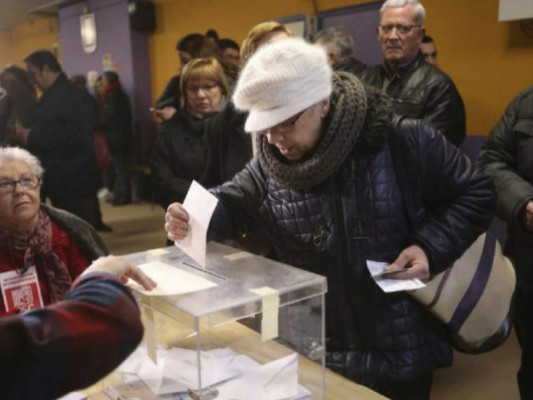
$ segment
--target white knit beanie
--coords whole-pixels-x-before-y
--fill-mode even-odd
[[[249,132],[261,131],[274,126],[316,103],[329,97],[332,91],[332,71],[327,61],[327,56],[325,50],[317,45],[310,44],[299,38],[290,38],[277,41],[260,48],[248,61],[241,73],[234,92],[233,101],[237,109],[250,112],[245,125],[245,130]]]

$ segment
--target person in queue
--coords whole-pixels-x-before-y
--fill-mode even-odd
[[[106,169],[104,173],[106,175],[104,181],[111,187],[112,199],[111,203],[115,206],[126,205],[132,203],[132,195],[129,166],[133,163],[135,147],[134,145],[133,122],[132,110],[128,96],[122,86],[119,75],[114,71],[105,71],[102,75],[102,83],[104,87],[104,93],[102,107],[99,117],[98,129],[102,132],[106,139],[107,144],[112,157],[112,162],[110,168]],[[112,186],[109,182],[113,182]]]
[[[252,137],[245,132],[244,127],[247,114],[236,110],[232,102],[228,102],[224,110],[209,120],[206,125],[207,157],[206,166],[201,182],[208,187],[218,185],[230,179],[246,165],[254,154]],[[275,21],[267,21],[254,26],[243,41],[241,49],[241,62],[243,66],[249,57],[262,46],[280,40],[292,37],[293,33],[284,25]]]
[[[206,120],[222,110],[231,94],[230,89],[221,66],[215,58],[199,58],[189,61],[182,71],[180,88],[184,102],[182,108],[169,119],[163,122],[158,133],[150,159],[150,163],[152,170],[152,180],[156,193],[156,202],[165,208],[176,199],[183,201],[188,190],[193,180],[201,181],[205,167],[207,153],[204,134]]]
[[[423,5],[417,0],[385,0],[380,11],[380,22],[377,28],[378,38],[384,58],[384,64],[367,68],[358,76],[364,83],[376,87],[393,98],[394,113],[407,117],[425,120],[456,146],[460,146],[466,135],[466,115],[463,101],[452,79],[438,68],[426,62],[420,48],[420,44],[425,32],[424,24],[426,15]]]
[[[100,380],[120,365],[139,344],[143,335],[143,327],[136,301],[122,282],[132,279],[148,290],[152,290],[157,284],[136,267],[120,257],[105,256],[93,262],[72,285],[71,290],[62,301],[46,307],[32,310],[20,315],[5,316],[0,318],[0,364],[3,400],[33,399],[53,400],[71,391],[84,388]]]
[[[328,61],[334,71],[342,71],[352,73],[358,77],[367,66],[365,64],[354,57],[355,51],[354,40],[344,29],[333,27],[329,27],[321,30],[314,37],[314,42],[324,47],[328,55]]]
[[[6,99],[8,103],[8,112],[5,119],[5,123],[0,126],[0,145],[15,145],[19,144],[14,134],[17,124],[28,125],[37,99],[35,88],[29,79],[28,75],[25,70],[15,65],[11,65],[4,68],[0,73],[0,86],[6,91]]]
[[[15,135],[18,143],[38,158],[46,170],[47,178],[42,184],[41,195],[43,199],[49,199],[53,206],[73,213],[96,227],[99,219],[97,205],[98,174],[94,144],[95,117],[92,101],[88,93],[69,80],[63,71],[55,55],[47,50],[38,50],[33,52],[24,59],[30,80],[42,93],[35,105],[29,124],[25,126],[21,124],[16,124]]]
[[[522,351],[520,367],[517,376],[521,400],[533,399],[533,317],[531,313],[531,306],[533,299],[533,137],[533,85],[530,85],[515,96],[509,104],[503,115],[491,131],[481,151],[477,162],[479,167],[493,178],[496,189],[496,214],[507,222],[507,240],[503,252],[512,259],[515,268],[517,281],[514,300],[514,328]]]
[[[196,58],[215,58],[223,68],[225,76],[229,86],[233,87],[239,71],[237,67],[225,61],[221,50],[215,41],[206,35],[195,33],[187,35],[178,41],[176,48],[180,62],[180,72],[171,78],[159,98],[157,99],[154,113],[163,120],[170,119],[181,106],[183,102],[180,86],[181,79],[180,74],[189,61]]]
[[[240,47],[237,42],[229,38],[222,38],[217,41],[217,43],[222,52],[222,54],[225,60],[239,70],[240,70]]]
[[[424,57],[426,62],[435,66],[437,66],[437,51],[436,44],[433,38],[427,34],[422,37],[420,44],[420,50]]]
[[[219,239],[250,227],[264,231],[279,261],[326,276],[328,280],[326,299],[326,365],[337,372],[392,399],[428,399],[434,370],[452,363],[452,350],[436,322],[422,305],[403,292],[385,294],[373,280],[366,265],[366,259],[387,262],[396,279],[417,278],[424,280],[448,267],[490,225],[494,195],[490,178],[476,170],[469,160],[424,121],[393,118],[390,98],[377,89],[366,87],[352,74],[331,72],[324,49],[299,39],[285,39],[260,48],[248,61],[241,73],[233,98],[236,108],[249,112],[245,126],[246,131],[257,133],[258,154],[232,180],[210,190],[219,200],[209,226],[208,239]],[[412,227],[406,215],[390,145],[398,145],[411,187],[408,191],[416,210],[416,222]],[[170,241],[186,238],[189,227],[187,213],[178,202],[169,206],[165,218],[165,228]]]
[[[200,182],[207,187],[213,187],[231,179],[237,173],[250,161],[254,153],[254,136],[246,133],[244,128],[247,113],[235,109],[233,102],[229,102],[223,111],[207,121],[205,131],[205,136],[207,152],[207,158],[205,168]],[[251,29],[243,41],[241,49],[241,64],[244,65],[249,58],[261,47],[270,43],[292,37],[293,33],[284,25],[276,21],[267,21],[258,24]],[[266,255],[270,253],[270,247],[260,231],[241,231],[236,238],[224,240],[226,244],[257,254]]]
[[[16,314],[63,300],[68,292],[74,280],[97,258],[107,254],[107,248],[92,226],[69,212],[51,207],[41,202],[40,191],[44,172],[39,160],[27,151],[16,147],[2,147],[0,152],[0,285],[2,292],[0,299],[0,314]]]

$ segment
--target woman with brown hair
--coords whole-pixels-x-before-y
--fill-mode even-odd
[[[176,48],[180,62],[180,73],[190,60],[197,58],[215,58],[220,65],[225,75],[226,80],[231,88],[233,87],[237,79],[239,69],[225,61],[221,50],[214,40],[205,35],[194,33],[185,36],[178,41]],[[180,81],[180,74],[178,74],[170,79],[161,95],[156,102],[155,110],[155,114],[165,120],[171,118],[179,107],[182,100],[182,94],[179,87]]]
[[[165,208],[177,199],[184,199],[192,180],[200,181],[205,167],[207,151],[204,136],[205,121],[222,110],[231,94],[230,88],[221,65],[215,58],[201,58],[189,61],[182,71],[180,85],[182,105],[172,117],[161,124],[160,131],[157,136],[150,162],[152,169],[152,177],[156,193],[156,202]]]
[[[245,64],[249,57],[255,53],[258,49],[260,47],[266,44],[285,38],[294,36],[293,32],[284,25],[275,21],[266,21],[255,26],[251,29],[246,37],[243,41],[241,48],[241,60],[242,64]]]

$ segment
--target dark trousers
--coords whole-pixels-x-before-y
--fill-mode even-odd
[[[111,190],[113,194],[114,200],[121,201],[131,201],[131,196],[130,175],[125,158],[117,155],[113,155],[113,160],[111,165],[109,169],[112,169],[112,173],[114,177],[114,183]]]
[[[90,223],[93,227],[97,227],[100,222],[101,224],[101,215],[97,197],[96,194],[79,199],[68,199],[51,197],[50,199],[53,207],[65,210],[81,218]]]
[[[517,284],[515,294],[515,331],[522,351],[520,368],[517,375],[517,380],[520,393],[522,400],[528,400],[533,399],[533,315],[532,311],[533,299],[533,248],[529,247],[528,248],[513,246],[509,252],[514,263],[517,276]]]

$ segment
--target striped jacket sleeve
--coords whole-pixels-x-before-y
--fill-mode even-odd
[[[111,275],[103,273],[91,273],[78,278],[73,284],[72,290],[65,300],[44,308],[34,310],[19,316],[11,316],[0,319],[0,379],[3,399],[54,399],[70,391],[88,386],[102,378],[117,367],[137,346],[142,339],[143,329],[137,304],[127,288]]]

